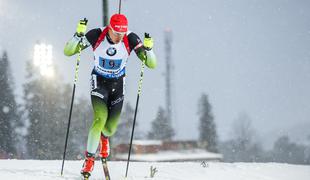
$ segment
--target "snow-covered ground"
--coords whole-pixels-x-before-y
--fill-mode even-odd
[[[273,163],[232,163],[210,162],[206,163],[196,162],[186,162],[182,163],[170,162],[161,163],[131,162],[129,170],[129,175],[127,179],[134,180],[143,180],[147,179],[160,180],[237,180],[310,180],[310,166]],[[35,180],[80,179],[79,172],[83,161],[66,161],[64,171],[64,175],[60,177],[61,161],[57,160],[53,161],[25,160],[0,160],[0,179],[21,180],[27,179]],[[124,177],[126,166],[126,162],[109,162],[110,173],[112,180],[119,180],[124,179]],[[103,172],[100,161],[96,161],[95,169],[91,177],[94,179],[103,180]],[[150,178],[150,167],[153,166],[158,170],[154,178]]]
[[[177,162],[184,161],[196,161],[202,159],[206,159],[210,160],[217,161],[221,160],[224,157],[220,154],[206,151],[207,150],[197,149],[190,149],[192,150],[188,150],[168,151],[162,151],[158,153],[137,154],[132,154],[131,156],[131,160],[143,162],[168,162],[175,161],[173,162],[179,161]],[[115,158],[119,160],[125,160],[125,162],[128,158],[128,153],[124,154],[119,154],[115,155]]]

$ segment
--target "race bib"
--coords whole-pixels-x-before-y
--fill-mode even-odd
[[[115,59],[117,60],[113,59],[115,60],[110,59],[106,59],[101,57],[99,57],[99,66],[104,69],[109,70],[117,70],[121,67],[122,59]]]

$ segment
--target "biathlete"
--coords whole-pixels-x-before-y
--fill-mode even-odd
[[[99,144],[100,148],[99,156],[102,158],[107,158],[110,152],[109,139],[116,131],[119,121],[124,99],[125,72],[127,60],[131,52],[134,51],[141,61],[143,61],[148,68],[154,69],[157,64],[156,57],[153,51],[153,39],[146,33],[143,43],[136,33],[128,31],[128,22],[126,16],[122,14],[114,14],[110,19],[110,24],[106,27],[92,29],[85,34],[86,28],[87,20],[80,20],[77,30],[72,39],[67,42],[64,49],[64,54],[67,56],[71,56],[88,47],[91,46],[94,54],[94,67],[91,74],[91,100],[94,114],[94,118],[88,134],[87,147],[85,154],[85,159],[81,172],[80,173],[89,177],[94,167],[95,154]]]

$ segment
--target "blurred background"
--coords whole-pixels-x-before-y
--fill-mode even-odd
[[[146,69],[139,105],[135,138],[136,154],[157,153],[179,149],[183,157],[197,151],[210,154],[194,160],[211,160],[213,156],[218,160],[230,162],[241,161],[272,162],[282,162],[302,164],[310,164],[310,30],[310,2],[306,0],[233,0],[189,0],[185,1],[169,0],[123,0],[121,10],[129,19],[129,29],[138,34],[142,40],[145,32],[150,33],[155,42],[154,50],[157,56],[158,66],[155,70]],[[44,1],[38,0],[0,0],[0,127],[0,158],[39,159],[61,159],[64,145],[75,71],[76,56],[68,57],[63,55],[64,44],[74,35],[78,21],[85,17],[89,20],[88,30],[104,26],[104,17],[118,12],[118,0],[65,0]],[[85,149],[88,129],[92,121],[92,111],[90,103],[90,75],[93,65],[92,49],[88,47],[82,54],[69,139],[68,159],[80,159]],[[126,93],[122,117],[117,134],[113,138],[114,153],[111,158],[122,159],[116,155],[125,152],[129,139],[136,100],[141,63],[133,52],[127,63]]]

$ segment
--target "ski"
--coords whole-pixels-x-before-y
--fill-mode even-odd
[[[89,180],[90,174],[91,173],[82,173],[82,175],[81,179],[84,180]]]
[[[111,180],[110,177],[108,168],[107,163],[107,159],[105,158],[101,158],[102,165],[103,167],[104,175],[106,180]]]

